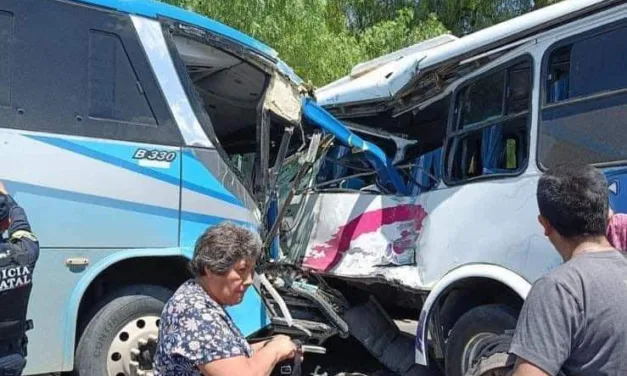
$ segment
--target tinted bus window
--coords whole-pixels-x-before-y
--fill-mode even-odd
[[[89,108],[90,117],[140,124],[156,125],[157,123],[146,97],[143,92],[140,82],[134,71],[133,67],[120,39],[117,35],[99,31],[90,30],[89,43],[88,70],[90,99]]]
[[[448,136],[446,153],[447,181],[453,183],[490,175],[516,174],[522,171],[528,159],[528,144],[531,78],[531,59],[521,61],[487,74],[464,86],[457,92],[453,120],[452,132]]]
[[[627,136],[624,125],[627,113],[627,76],[624,71],[627,66],[627,28],[621,27],[587,33],[569,43],[556,46],[548,51],[544,61],[545,101],[541,114],[539,153],[539,164],[546,168],[565,162],[575,162],[592,164],[617,162],[627,160]]]
[[[182,145],[181,137],[131,20],[128,15],[84,6],[75,2],[27,0],[4,1],[0,11],[0,127],[23,130],[155,144]],[[10,78],[10,84],[4,84]]]

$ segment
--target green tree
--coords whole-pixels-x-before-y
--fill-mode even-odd
[[[414,13],[412,9],[408,8],[403,8],[397,11],[396,19],[381,21],[363,31],[358,36],[361,48],[363,51],[366,59],[371,59],[403,48],[448,32],[448,31],[437,18],[434,14],[430,14],[427,19],[419,23],[414,22]]]
[[[165,0],[168,2],[211,17],[254,37],[276,49],[282,58],[302,77],[319,86],[334,80],[348,73],[353,66],[363,60],[370,59],[440,34],[446,30],[433,15],[422,24],[414,25],[414,16],[412,10],[404,9],[356,34],[352,31],[350,17],[344,2],[331,0],[240,0],[218,1],[192,0]]]
[[[519,15],[532,9],[548,5],[560,0],[485,0],[230,0],[226,1],[212,0],[162,0],[208,16],[246,33],[276,49],[282,58],[302,77],[318,86],[325,84],[347,74],[354,65],[362,61],[374,58],[450,31],[458,37]]]
[[[358,34],[371,27],[383,22],[392,20],[398,16],[398,12],[405,8],[414,9],[417,3],[417,0],[336,0],[338,5],[347,16],[349,21],[348,27],[351,32]]]
[[[535,0],[534,3],[534,8],[541,8],[545,6],[551,5],[559,2],[563,0]]]
[[[363,54],[354,36],[346,31],[347,20],[342,10],[334,1],[316,0],[240,0],[218,1],[190,0],[165,0],[168,2],[208,16],[237,29],[267,44],[279,52],[280,56],[302,77],[311,81],[318,86],[340,77],[363,58]]]
[[[435,13],[447,27],[451,29],[455,35],[460,36],[465,35],[517,16],[529,11],[532,7],[532,0],[459,0],[455,1],[451,0],[444,1],[434,0],[421,0],[416,8],[417,16],[418,19],[424,19],[426,14]]]
[[[337,0],[349,16],[350,23],[349,28],[356,34],[380,22],[393,19],[399,10],[406,8],[412,9],[415,13],[412,23],[413,27],[419,26],[423,21],[428,20],[434,13],[446,28],[452,31],[455,35],[460,36],[473,32],[520,15],[528,11],[556,3],[562,0]]]

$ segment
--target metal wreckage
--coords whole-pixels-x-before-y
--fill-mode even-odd
[[[535,198],[536,181],[544,168],[573,158],[601,166],[608,179],[612,207],[620,212],[627,209],[619,188],[626,170],[620,162],[625,156],[611,128],[617,121],[613,114],[627,105],[619,93],[626,84],[614,82],[620,73],[588,54],[621,45],[622,29],[616,29],[627,13],[627,7],[612,1],[565,1],[460,38],[447,34],[355,66],[349,75],[315,91],[316,101],[354,134],[334,139],[310,173],[286,197],[279,240],[283,262],[295,266],[297,286],[286,290],[283,278],[276,286],[284,298],[302,290],[304,275],[327,302],[315,304],[321,314],[314,321],[329,324],[339,335],[356,337],[386,368],[400,375],[437,374],[479,376],[508,374],[515,358],[507,353],[519,310],[533,281],[562,261],[536,225],[537,208]],[[416,335],[413,339],[398,330],[395,319],[417,319]],[[289,298],[285,300],[294,317],[301,318],[300,305]],[[603,120],[603,127],[590,125],[591,112]],[[611,103],[596,96],[600,91],[614,99]],[[603,59],[623,61],[608,52]],[[366,143],[349,144],[358,137]],[[330,333],[322,329],[321,341]],[[370,151],[368,143],[378,146]]]
[[[36,1],[39,12],[31,13],[35,0],[6,0],[0,8],[0,37],[25,32],[5,45],[65,42],[46,49],[18,48],[4,60],[31,72],[27,79],[18,75],[2,85],[38,94],[33,82],[58,94],[34,97],[34,111],[17,110],[5,118],[0,134],[5,167],[0,175],[26,208],[63,207],[66,233],[59,233],[57,210],[28,211],[43,249],[41,265],[56,284],[34,283],[30,315],[36,324],[29,336],[28,374],[71,371],[91,376],[150,375],[162,300],[187,278],[185,264],[192,254],[195,240],[210,225],[226,219],[247,225],[264,236],[266,252],[242,304],[227,309],[242,332],[252,340],[270,333],[286,333],[303,344],[303,351],[318,351],[332,340],[358,341],[380,368],[364,370],[364,360],[349,359],[356,350],[347,347],[325,355],[366,374],[481,376],[512,367],[506,354],[508,335],[533,282],[562,261],[537,226],[536,184],[543,168],[571,158],[600,165],[610,181],[611,205],[615,212],[627,212],[627,199],[623,198],[627,136],[621,124],[627,105],[623,47],[626,42],[627,4],[610,0],[567,0],[463,37],[444,35],[355,66],[348,76],[313,91],[265,45],[226,26],[182,9],[144,0]],[[0,111],[13,110],[12,96],[0,90]],[[121,304],[148,300],[155,304],[129,304],[129,317],[118,315]],[[118,87],[128,101],[110,101],[110,87]],[[404,319],[416,323],[409,331],[398,328]],[[91,171],[91,178],[76,177],[76,171]],[[62,107],[53,98],[74,98]],[[328,371],[322,367],[312,370],[318,376]],[[293,364],[278,371],[294,372]]]

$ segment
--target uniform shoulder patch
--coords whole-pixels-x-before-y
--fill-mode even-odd
[[[22,230],[20,230],[15,232],[11,235],[11,240],[17,240],[23,238],[27,238],[35,242],[39,242],[35,235],[28,231]]]

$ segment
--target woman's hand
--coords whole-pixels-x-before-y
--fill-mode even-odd
[[[244,356],[233,357],[225,359],[215,360],[209,363],[203,364],[199,364],[198,367],[204,376],[230,376],[234,375],[259,376],[270,376],[277,364],[287,359],[293,358],[297,353],[297,347],[288,336],[282,335],[278,335],[267,342],[257,351],[253,355],[251,359]]]
[[[282,335],[278,335],[272,339],[266,346],[271,347],[274,352],[275,352],[279,362],[284,360],[293,358],[296,354],[297,350],[296,346],[288,336]]]

